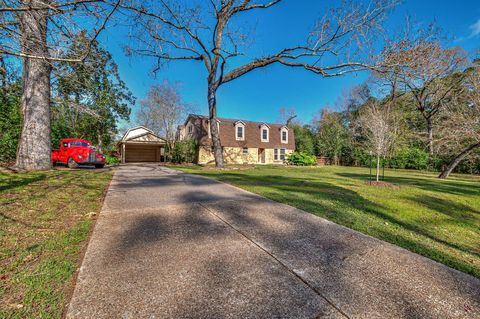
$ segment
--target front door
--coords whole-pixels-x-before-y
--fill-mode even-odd
[[[265,164],[265,149],[260,148],[259,150],[258,148],[258,162],[264,164]]]

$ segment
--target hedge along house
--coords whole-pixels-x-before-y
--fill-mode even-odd
[[[166,141],[162,138],[158,136],[151,130],[142,126],[140,126],[128,130],[123,136],[121,140],[118,143],[118,147],[122,163],[135,162],[160,162],[165,160],[164,158]]]
[[[227,164],[283,164],[286,156],[295,151],[294,135],[293,131],[284,125],[240,120],[218,118],[217,123],[219,130],[220,141],[223,151],[224,159]],[[210,129],[209,120],[207,116],[190,114],[183,125],[179,127],[178,138],[181,140],[192,138],[196,140],[199,145],[196,158],[197,164],[207,164],[214,163],[213,146]]]

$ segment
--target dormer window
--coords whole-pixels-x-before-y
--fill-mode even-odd
[[[235,124],[235,134],[236,140],[241,141],[245,140],[245,126],[244,122],[240,121],[237,121]]]
[[[240,126],[237,126],[237,139],[242,140],[244,137],[244,127]]]
[[[264,142],[269,142],[269,126],[265,124],[262,124],[260,127],[261,141]]]
[[[281,137],[281,143],[288,144],[288,128],[284,126],[285,127],[282,127],[280,131]]]

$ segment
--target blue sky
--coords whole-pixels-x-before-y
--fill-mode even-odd
[[[237,118],[259,121],[275,122],[279,115],[278,110],[282,107],[295,107],[299,118],[307,124],[319,110],[328,105],[333,106],[340,95],[351,87],[364,81],[368,75],[364,73],[326,79],[303,70],[287,68],[283,66],[274,65],[264,69],[255,71],[222,86],[218,92],[218,112],[220,117]],[[164,68],[153,77],[151,71],[154,62],[147,58],[126,58],[121,48],[125,43],[124,35],[116,27],[104,31],[101,40],[112,54],[118,65],[122,77],[137,98],[142,99],[152,84],[160,83],[166,80],[179,85],[182,96],[186,102],[195,105],[200,113],[207,114],[206,87],[206,74],[203,64],[194,61],[176,62]],[[301,41],[311,28],[315,19],[323,15],[325,1],[315,0],[288,0],[274,8],[250,13],[245,16],[246,23],[255,28],[254,41],[248,53],[253,56],[257,54],[273,52],[283,45],[296,45]],[[412,16],[415,21],[426,24],[434,21],[451,37],[450,44],[460,46],[470,52],[480,47],[480,0],[460,0],[454,1],[440,0],[405,0],[390,17],[387,26],[387,33],[401,24],[407,14]],[[138,106],[133,106],[133,116]]]

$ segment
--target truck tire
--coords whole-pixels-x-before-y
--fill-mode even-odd
[[[70,159],[69,157],[68,162],[67,164],[69,168],[73,169],[78,168],[78,163],[76,163],[71,157]]]
[[[99,169],[104,168],[104,164],[95,164],[95,168]]]

